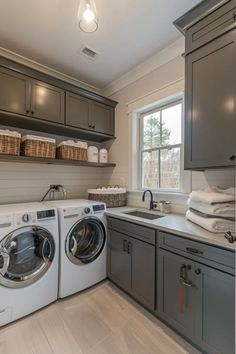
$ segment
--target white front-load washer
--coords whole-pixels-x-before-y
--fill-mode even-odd
[[[22,204],[0,205],[0,326],[4,325],[8,323],[33,312],[43,307],[56,300],[58,296],[58,269],[59,243],[57,210],[52,207],[48,207],[40,203],[26,203]]]
[[[66,200],[64,201],[59,201],[45,202],[49,206],[56,206],[58,210],[59,222],[60,246],[59,298],[62,298],[85,289],[105,279],[107,275],[106,259],[107,251],[105,216],[106,204],[87,200]]]

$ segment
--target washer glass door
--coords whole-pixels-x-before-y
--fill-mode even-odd
[[[55,254],[55,244],[52,236],[45,228],[34,226],[20,228],[7,235],[0,243],[0,284],[1,284],[7,287],[16,288],[23,287],[33,283],[45,274],[45,273],[50,266]]]
[[[65,247],[67,256],[73,263],[78,264],[85,264],[93,262],[100,254],[104,248],[106,236],[105,229],[103,224],[98,218],[92,217],[84,218],[72,227],[66,239]]]

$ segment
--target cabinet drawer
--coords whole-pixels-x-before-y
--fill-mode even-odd
[[[112,218],[108,217],[108,228],[119,231],[126,234],[131,236],[132,237],[136,238],[151,244],[155,245],[155,239],[156,241],[155,234],[155,230],[142,226],[135,224],[135,223],[123,221],[115,218]]]
[[[229,30],[233,29],[236,25],[236,0],[231,0],[224,5],[219,8],[203,19],[198,22],[187,30],[186,35],[186,53],[196,49],[201,46],[224,33]]]
[[[179,250],[183,252],[192,258],[201,262],[205,259],[213,262],[218,263],[227,267],[234,268],[235,266],[235,253],[224,249],[212,246],[199,242],[190,240],[186,238],[180,237],[170,234],[163,232],[158,232],[158,239],[159,247],[161,247],[175,252]]]

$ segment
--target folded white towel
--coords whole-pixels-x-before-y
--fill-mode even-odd
[[[211,232],[220,233],[222,233],[228,231],[235,232],[235,222],[231,221],[221,218],[205,218],[197,215],[188,210],[186,214],[186,218],[196,224]]]
[[[210,215],[222,216],[227,217],[235,217],[235,203],[233,202],[224,203],[208,204],[201,202],[195,202],[193,201],[189,198],[187,202],[190,208],[194,209],[203,213]]]
[[[212,187],[207,189],[203,191],[199,190],[200,191],[193,191],[190,195],[190,197],[191,201],[196,202],[201,202],[209,204],[218,203],[222,203],[235,201],[235,188],[231,188],[227,189],[224,190],[216,187]]]

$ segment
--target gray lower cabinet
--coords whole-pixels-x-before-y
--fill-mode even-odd
[[[121,287],[125,290],[129,292],[131,291],[131,258],[127,251],[128,241],[129,243],[129,237],[110,229],[109,234],[109,250],[108,255],[109,253],[108,266],[108,274],[111,279]]]
[[[235,155],[236,147],[235,135],[236,127],[235,97],[236,93],[236,72],[235,68],[236,56],[236,30],[230,32],[186,56],[185,61],[186,68],[185,85],[185,169],[202,169],[214,167],[224,167],[233,166],[235,162],[233,156]]]
[[[155,246],[141,241],[117,231],[109,229],[108,236],[108,275],[110,279],[135,298],[141,303],[152,311],[155,309]]]
[[[17,73],[11,70],[5,69],[7,68],[0,67],[0,108],[4,111],[25,115],[30,112],[30,79],[23,75]]]
[[[157,309],[158,316],[178,331],[188,338],[193,339],[194,325],[194,297],[193,290],[191,286],[193,279],[193,262],[186,258],[164,250],[159,249],[158,254],[158,261],[157,304],[158,304]],[[185,284],[184,283],[180,285],[180,279],[181,271],[184,272]]]
[[[31,109],[29,115],[36,118],[58,123],[64,124],[64,94],[65,96],[64,90],[37,80],[31,79]]]
[[[75,94],[67,92],[66,95],[66,123],[67,125],[100,133],[110,135],[114,135],[114,110],[113,108],[100,103],[95,102]]]
[[[211,354],[235,354],[235,277],[229,274],[202,264],[168,251],[159,248],[158,253],[158,288],[157,295],[158,307],[157,312],[159,317],[161,318],[179,332],[191,340],[201,349],[206,353]]]
[[[196,325],[195,336],[196,334],[196,343],[206,352],[212,354],[235,354],[235,277],[231,275],[209,267],[205,266],[201,264],[195,263],[195,278],[194,283],[196,287],[197,299],[195,307]]]

